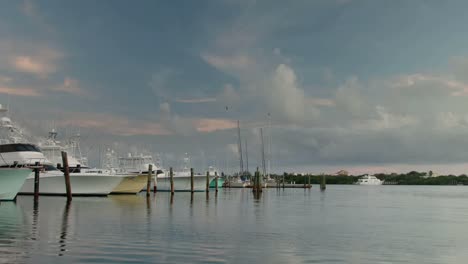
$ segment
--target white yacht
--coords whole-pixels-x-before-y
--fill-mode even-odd
[[[21,128],[15,124],[7,117],[2,117],[0,121],[1,148],[0,167],[21,167],[26,168],[33,165],[38,162],[45,167],[40,173],[39,194],[62,195],[66,194],[63,172],[57,170],[36,145],[30,143],[31,141],[23,132]],[[107,195],[122,181],[123,177],[110,177],[102,171],[97,172],[93,171],[88,171],[81,173],[70,173],[71,186],[73,195]],[[26,179],[20,188],[19,193],[30,194],[34,193],[34,174],[30,168]]]
[[[64,144],[57,140],[57,132],[53,128],[49,133],[48,137],[39,141],[38,145],[44,155],[52,164],[58,168],[63,167],[62,162],[61,151],[67,151],[69,169],[71,173],[78,171],[82,168],[88,168],[87,163],[87,159],[82,157],[79,145],[79,134],[72,137]]]
[[[359,185],[382,185],[383,183],[384,182],[377,178],[373,175],[372,175],[367,174],[360,178],[359,178],[356,184]]]
[[[184,166],[181,170],[173,172],[174,191],[191,191],[191,182],[190,163],[190,159],[187,154],[184,158]],[[164,173],[157,173],[157,191],[171,191],[170,178],[169,171],[164,171]],[[206,174],[194,174],[194,191],[206,191]],[[215,178],[213,170],[212,173],[209,173],[209,183]]]
[[[36,147],[31,145],[23,144],[2,144],[0,147],[0,201],[9,201],[14,200],[16,196],[25,182],[27,178],[32,174],[32,170],[26,166],[31,163],[29,159],[22,160],[22,155],[17,155],[19,150],[22,154],[29,149],[36,149]],[[36,158],[32,161],[38,161]]]
[[[139,174],[147,174],[149,170],[149,167],[151,164],[153,169],[152,173],[154,173],[157,169],[157,167],[153,160],[153,158],[151,155],[147,155],[141,154],[133,155],[132,153],[128,153],[126,157],[119,157],[118,160],[118,167],[121,169],[130,173]]]

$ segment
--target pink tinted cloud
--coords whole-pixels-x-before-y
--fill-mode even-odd
[[[225,119],[202,118],[194,121],[194,126],[198,132],[205,132],[205,133],[217,131],[219,130],[223,130],[232,129],[237,127],[237,123],[231,120]]]
[[[41,96],[41,95],[38,91],[38,90],[30,88],[24,88],[14,87],[2,86],[0,83],[0,93],[5,94],[20,96],[25,96],[34,97]]]
[[[124,136],[147,135],[168,135],[172,133],[160,124],[152,122],[150,123],[142,120],[132,121],[127,118],[108,114],[92,113],[72,113],[67,116],[67,118],[59,122],[60,125],[71,125],[83,128],[88,128],[95,129],[99,131],[111,134]]]
[[[54,65],[46,61],[42,61],[39,59],[28,56],[17,56],[12,59],[11,63],[14,67],[17,70],[22,72],[31,73],[37,75],[41,77],[46,77],[47,75],[56,71],[56,69]]]

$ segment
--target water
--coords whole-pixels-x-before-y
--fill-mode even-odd
[[[168,193],[159,193],[147,200],[145,196],[114,196],[106,198],[75,197],[69,206],[64,197],[40,197],[39,206],[34,208],[32,196],[19,196],[17,203],[7,202],[0,204],[0,263],[273,263],[465,263],[468,258],[468,191],[467,187],[417,186],[329,186],[325,192],[320,192],[315,185],[312,190],[294,189],[279,190],[271,189],[264,192],[260,198],[255,198],[250,190],[235,189],[221,190],[217,196],[212,191],[208,199],[204,193],[195,193],[192,201],[189,193],[176,193],[172,202]]]

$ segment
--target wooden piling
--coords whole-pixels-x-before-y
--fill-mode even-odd
[[[71,201],[72,199],[72,192],[71,188],[70,177],[68,161],[67,152],[63,151],[61,153],[64,172],[65,182],[66,191],[67,201]]]
[[[170,188],[171,194],[174,194],[174,187],[173,174],[173,170],[171,166],[170,168]]]
[[[282,179],[282,186],[284,190],[285,187],[285,174],[287,173],[284,173]]]
[[[303,188],[306,189],[307,188],[306,181],[306,175],[304,175],[303,180]]]
[[[34,173],[34,201],[37,202],[39,197],[39,184],[40,168],[40,164],[39,162],[35,162]]]
[[[225,177],[224,172],[221,172],[221,178],[225,179],[224,180],[223,186],[220,187],[226,187],[226,181]]]
[[[320,191],[321,189],[322,191],[326,189],[326,177],[323,173],[322,175],[320,187]]]
[[[308,178],[308,188],[311,188],[311,177],[309,173]]]
[[[157,178],[158,174],[156,170],[156,172],[154,178],[153,193],[156,193],[157,191]]]
[[[191,188],[190,186],[191,193],[194,193],[194,172],[192,167],[190,170],[190,178]]]
[[[150,196],[151,185],[152,177],[152,170],[153,168],[151,163],[148,167],[147,182],[146,195],[147,197]]]
[[[218,175],[216,171],[215,172],[215,191],[217,194],[218,190]]]
[[[209,190],[209,171],[207,171],[206,174],[206,191],[208,194]]]

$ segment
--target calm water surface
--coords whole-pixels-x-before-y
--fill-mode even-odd
[[[0,204],[0,263],[226,263],[468,263],[468,187],[388,186],[329,186],[325,192],[320,192],[315,185],[312,190],[294,189],[279,190],[269,189],[259,198],[255,198],[250,190],[235,189],[221,190],[217,196],[212,191],[207,199],[205,193],[196,193],[191,201],[190,193],[176,193],[172,202],[169,193],[158,193],[148,199],[144,195],[134,196],[113,196],[106,198],[84,198],[75,197],[69,206],[63,197],[41,197],[36,209],[31,196],[19,196],[17,203],[5,202]]]

